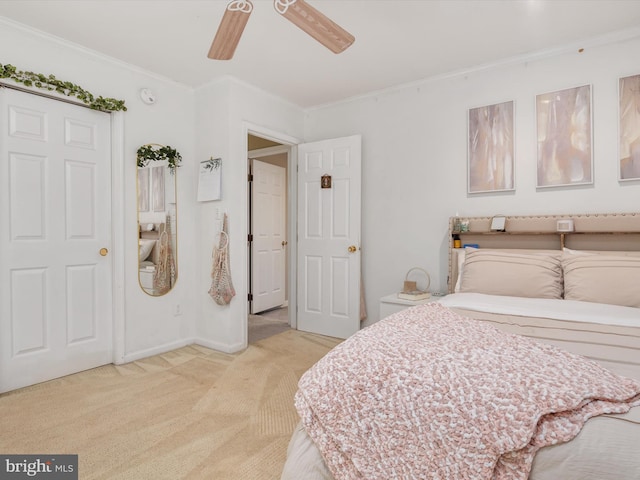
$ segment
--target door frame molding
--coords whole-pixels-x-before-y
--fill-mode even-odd
[[[287,286],[288,296],[288,315],[291,328],[297,329],[297,213],[297,145],[303,142],[299,139],[249,122],[243,121],[243,135],[247,160],[244,165],[244,177],[247,178],[249,173],[249,155],[247,138],[249,134],[283,144],[282,146],[270,147],[263,149],[252,151],[252,159],[257,152],[263,156],[278,153],[288,152],[287,168],[288,172],[287,189],[287,204],[288,208],[287,221],[288,253],[288,282]],[[249,249],[244,249],[245,265],[249,266]],[[249,192],[248,182],[245,182],[244,198],[248,198]],[[248,322],[248,301],[245,307],[244,322]],[[244,221],[248,229],[249,217],[247,208]],[[245,325],[245,330],[249,327]]]
[[[112,192],[111,197],[112,251],[112,305],[113,327],[112,353],[113,363],[117,365],[125,362],[126,324],[125,297],[125,257],[124,253],[125,239],[125,208],[126,204],[125,185],[126,171],[125,167],[124,138],[124,112],[111,112],[111,178]]]

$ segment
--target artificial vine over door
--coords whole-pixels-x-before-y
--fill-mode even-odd
[[[91,108],[96,110],[108,112],[113,111],[126,111],[125,101],[100,96],[96,97],[91,93],[81,87],[70,82],[57,79],[54,75],[47,75],[26,71],[18,70],[14,65],[0,63],[0,79],[6,78],[29,87],[34,87],[45,90],[52,91],[68,96],[73,96]]]

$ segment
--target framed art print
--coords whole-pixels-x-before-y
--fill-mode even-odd
[[[152,210],[155,212],[165,212],[165,174],[166,166],[159,166],[157,167],[151,167],[151,188]]]
[[[146,212],[150,211],[149,194],[150,172],[149,168],[137,168],[137,178],[138,186],[137,190],[138,200],[138,212]]]
[[[198,187],[197,196],[197,201],[199,202],[217,200],[221,200],[221,180],[222,158],[209,158],[211,159],[200,162]]]
[[[591,85],[577,87],[538,95],[536,95],[537,152],[537,187],[551,187],[589,184],[593,184]]]
[[[636,180],[640,179],[640,74],[619,79],[619,180]]]
[[[502,103],[470,109],[468,115],[468,193],[477,193],[507,191],[514,190],[515,177],[514,168],[514,101],[508,101]]]

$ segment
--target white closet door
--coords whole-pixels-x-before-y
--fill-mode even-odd
[[[112,267],[108,251],[111,243],[111,188],[110,115],[86,108],[0,87],[0,392],[14,389],[109,363],[112,358]]]

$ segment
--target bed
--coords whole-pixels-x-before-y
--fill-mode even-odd
[[[297,479],[320,480],[355,478],[467,478],[595,480],[640,478],[640,244],[640,214],[591,215],[506,217],[506,232],[492,232],[490,216],[467,219],[468,230],[457,232],[458,218],[450,219],[449,238],[459,237],[470,247],[449,249],[449,294],[434,304],[411,308],[382,320],[345,341],[301,378],[295,404],[302,419],[291,439],[281,480]],[[478,428],[467,412],[485,408],[478,399],[459,405],[432,406],[440,388],[470,396],[488,389],[501,393],[488,403],[504,403],[513,418],[528,425],[524,443],[505,444],[513,440],[511,422],[495,430],[508,439],[498,438],[496,445],[475,439]],[[587,389],[569,405],[558,392],[562,408],[545,404],[546,410],[529,409],[528,401],[537,402],[537,387],[548,393],[547,379],[564,372],[573,372],[559,383],[572,395]],[[469,438],[484,448],[474,450],[462,440],[452,446],[449,438]],[[557,221],[572,219],[573,231],[557,232]],[[624,385],[625,394],[593,393],[607,385],[614,389]],[[444,422],[439,421],[444,407],[456,413]],[[485,354],[469,358],[470,352],[485,352],[494,363],[485,364]],[[432,372],[450,372],[447,384]],[[552,422],[576,419],[570,428]],[[551,362],[548,375],[538,376],[547,361]],[[598,404],[603,395],[614,403],[603,406]],[[540,430],[556,438],[536,439]],[[527,415],[513,413],[513,409],[526,408]],[[582,408],[600,408],[586,415]],[[475,464],[488,451],[494,454]],[[483,381],[469,386],[470,378]],[[584,370],[596,375],[582,378]],[[437,352],[433,359],[422,352]],[[518,391],[518,384],[527,384],[527,388]]]
[[[175,282],[175,271],[173,255],[170,245],[169,234],[166,223],[149,223],[140,225],[139,229],[138,250],[139,280],[142,287],[146,292],[152,295],[162,295],[172,288]]]

